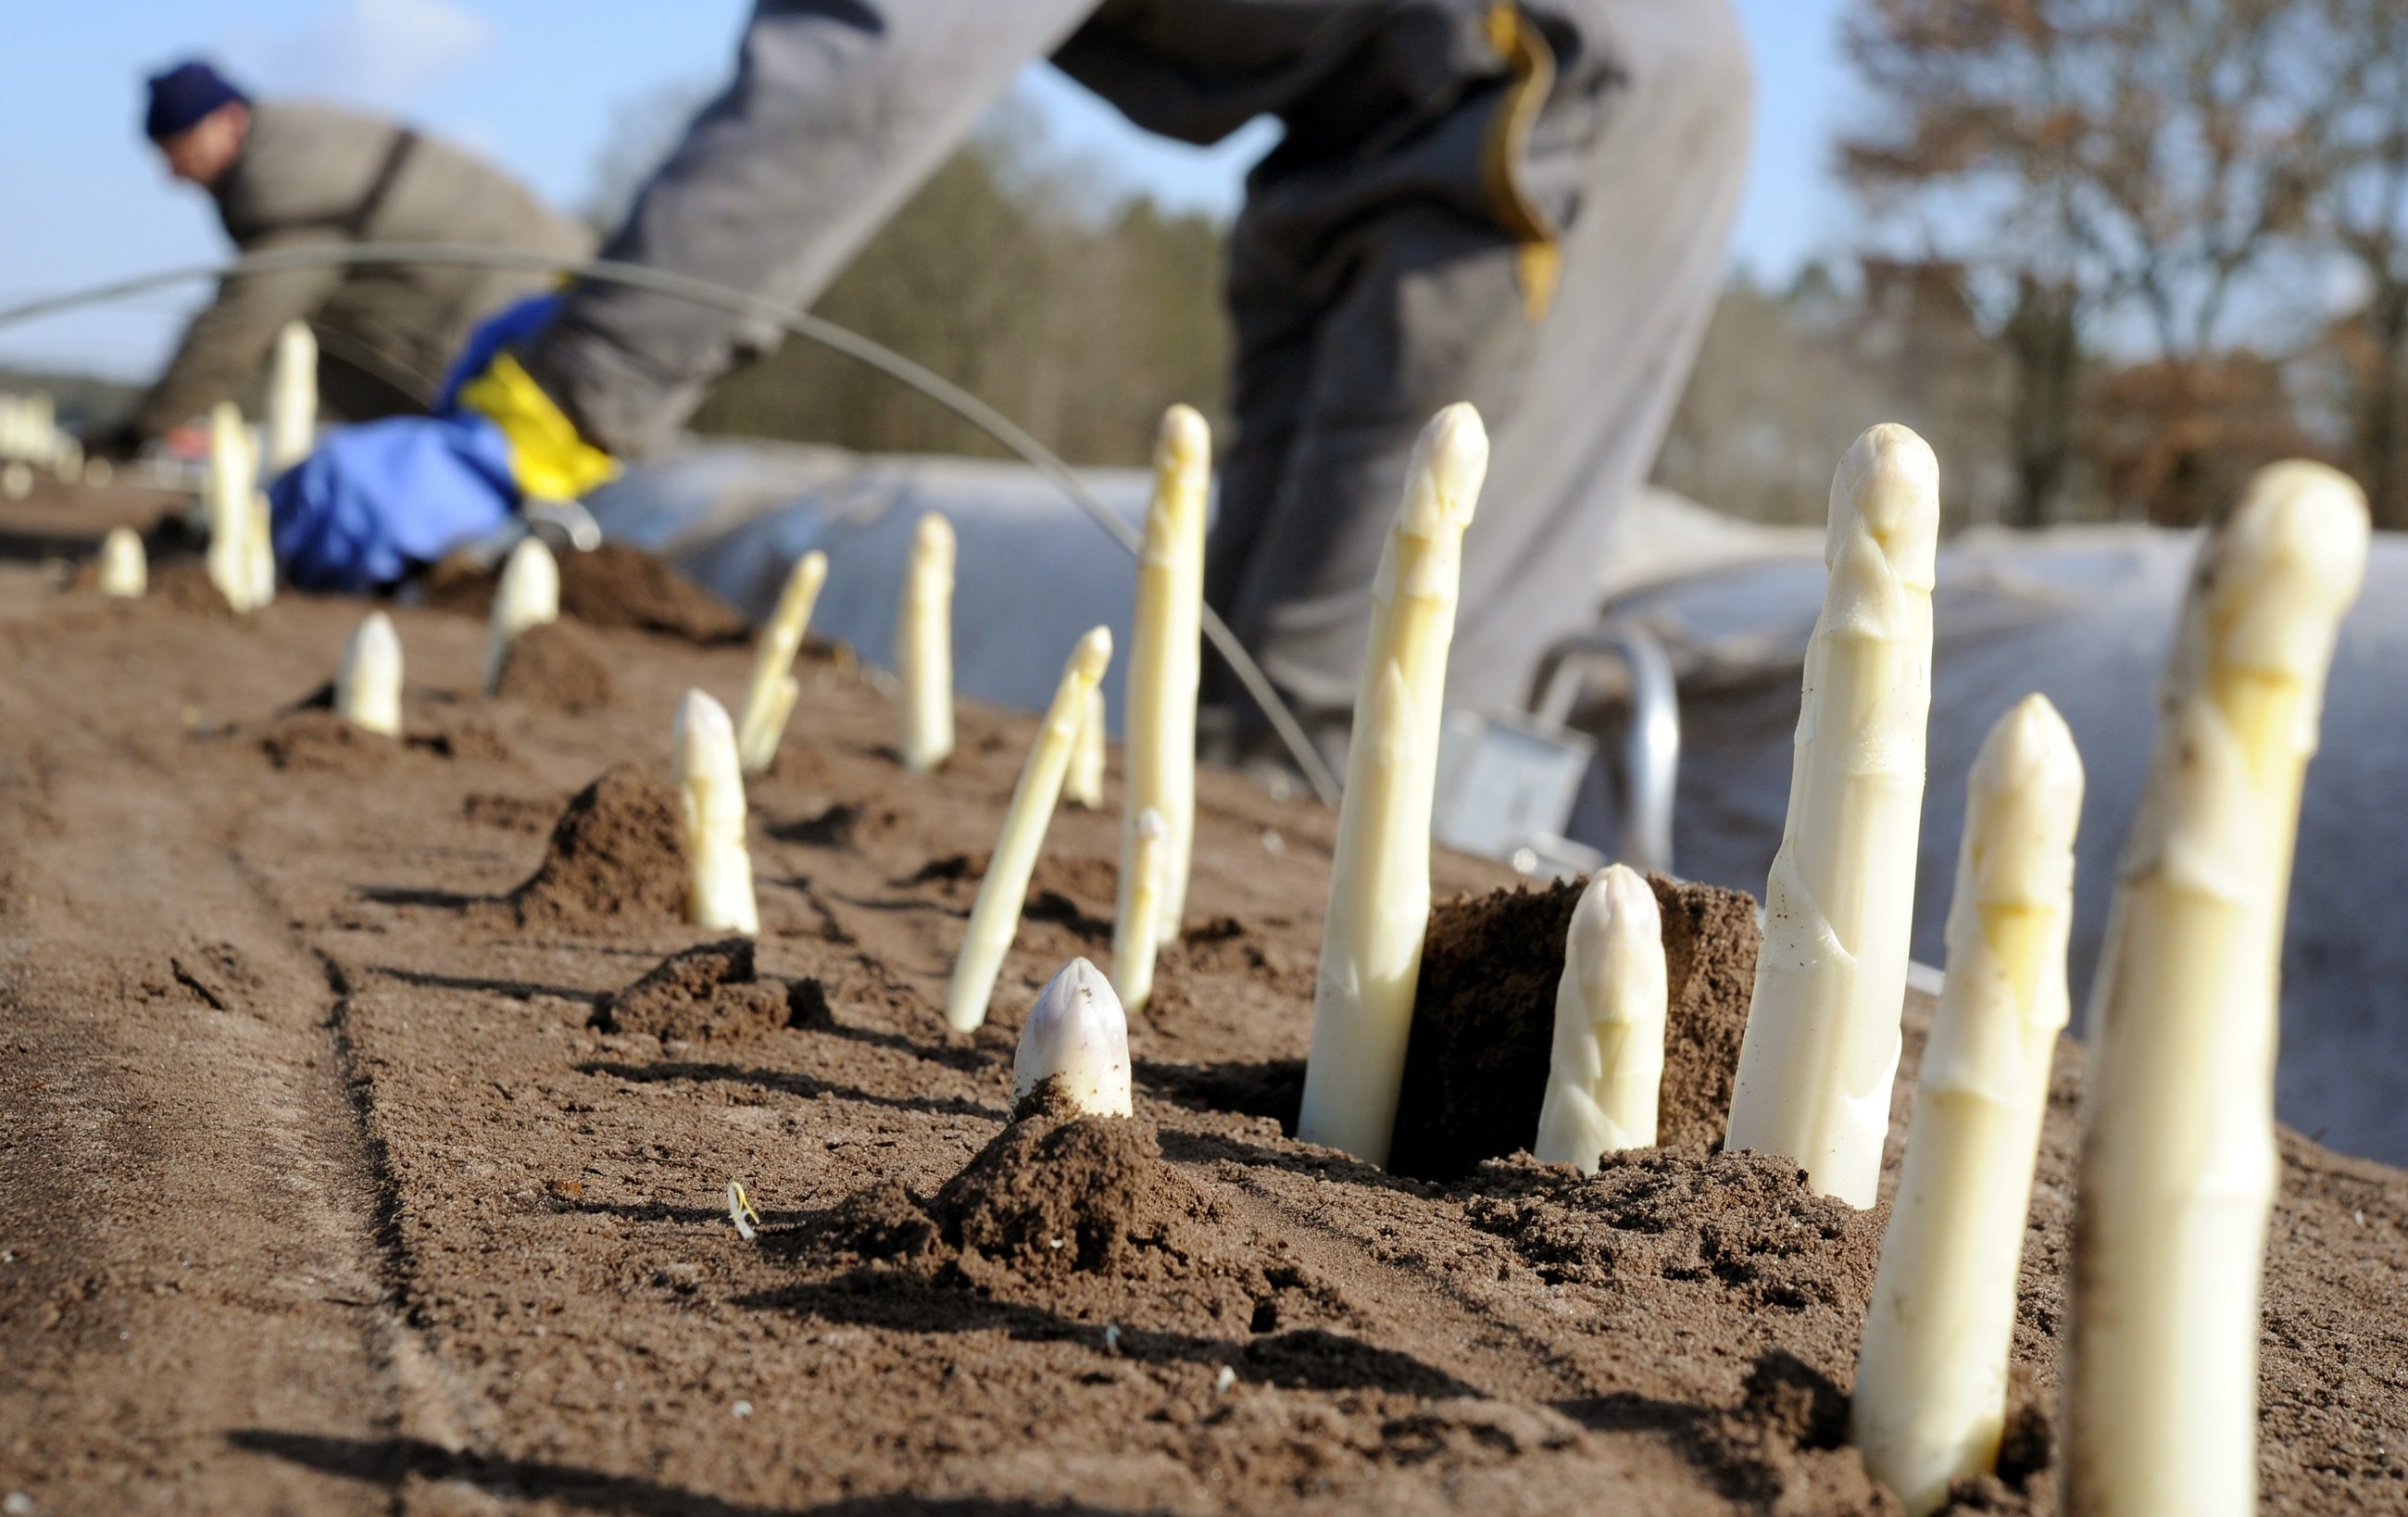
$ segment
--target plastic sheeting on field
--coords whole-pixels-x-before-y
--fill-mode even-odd
[[[2080,744],[2088,780],[2077,852],[2076,918],[2071,951],[2075,1031],[2081,1030],[2124,837],[2136,808],[2156,726],[2155,690],[2199,536],[2141,528],[2066,528],[2041,535],[1970,532],[1943,547],[1937,578],[1934,681],[1914,949],[1917,960],[1942,964],[1943,922],[1963,821],[1965,779],[1989,725],[2023,694],[2039,690],[2058,706]],[[2284,962],[2284,1027],[2277,1105],[2284,1120],[2344,1151],[2408,1163],[2408,937],[2394,923],[2408,880],[2400,814],[2408,774],[2408,539],[2379,533],[2361,599],[2343,628],[2326,708],[2322,746],[2306,784]],[[1681,675],[1684,744],[1675,820],[1675,855],[1683,874],[1761,894],[1784,820],[1803,649],[1822,595],[1823,565],[1812,553],[1627,593],[1614,604],[1666,639]]]
[[[1048,481],[1017,465],[961,459],[869,458],[835,451],[712,444],[635,473],[589,502],[608,534],[652,548],[752,615],[765,614],[795,556],[818,547],[832,564],[812,628],[887,665],[904,550],[923,510],[943,509],[959,537],[955,626],[957,687],[968,695],[1034,709],[1050,696],[1062,656],[1089,625],[1108,624],[1125,649],[1134,584],[1131,559]],[[2015,699],[2037,689],[2057,704],[2080,742],[2089,777],[2081,835],[2071,971],[2079,1030],[2125,832],[2134,811],[2155,727],[2154,691],[2197,537],[2139,528],[2070,528],[2037,536],[1969,532],[1943,548],[1914,955],[1937,966],[1962,818],[1964,779],[1986,729]],[[2283,1119],[2344,1151],[2408,1163],[2408,937],[2388,920],[2408,888],[2398,809],[2408,783],[2408,540],[2378,537],[2362,600],[2345,625],[2304,807],[2285,960],[2284,1045],[2277,1099]],[[1684,734],[1674,849],[1682,874],[1761,894],[1784,820],[1803,648],[1823,593],[1819,530],[1752,528],[1654,491],[1627,507],[1598,583],[1612,611],[1637,616],[1667,640],[1681,677]],[[1133,525],[1141,518],[1148,479],[1142,469],[1082,471],[1105,501]],[[1575,818],[1575,835],[1601,843],[1613,832],[1599,809]],[[1114,723],[1122,712],[1118,666],[1108,683]]]
[[[813,549],[826,552],[831,566],[810,623],[813,636],[848,642],[867,664],[890,669],[902,570],[916,522],[929,509],[944,512],[957,534],[957,563],[953,609],[955,689],[965,696],[1031,709],[1047,704],[1071,647],[1089,628],[1102,623],[1114,633],[1116,655],[1104,685],[1114,730],[1121,721],[1123,673],[1133,609],[1135,561],[1053,482],[1016,464],[746,444],[706,445],[631,473],[587,500],[605,535],[650,549],[756,620],[768,614],[792,562]],[[1141,526],[1150,486],[1148,470],[1084,469],[1081,476],[1132,528]]]

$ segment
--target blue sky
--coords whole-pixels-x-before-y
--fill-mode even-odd
[[[263,93],[305,93],[366,105],[470,143],[561,204],[581,196],[614,108],[668,84],[715,79],[727,70],[745,0],[683,0],[673,6],[606,0],[252,0],[204,7],[161,0],[103,0],[103,4],[8,4],[0,24],[0,53],[10,60],[10,88],[0,95],[0,301],[222,254],[223,238],[203,196],[170,182],[137,132],[139,77],[185,52],[208,52]],[[1829,142],[1847,84],[1833,36],[1845,0],[1737,0],[1756,51],[1758,80],[1756,154],[1734,255],[1757,272],[1780,276],[1835,237],[1845,208],[1828,178]],[[1068,81],[1039,67],[1020,83],[1056,144],[1175,205],[1226,211],[1235,206],[1244,168],[1268,137],[1249,133],[1209,151],[1145,137]],[[0,361],[40,362],[139,376],[160,361],[198,288],[0,333]]]

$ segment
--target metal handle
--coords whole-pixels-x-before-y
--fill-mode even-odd
[[[1633,717],[1624,754],[1628,792],[1616,857],[1637,868],[1670,873],[1673,863],[1671,824],[1681,741],[1677,687],[1669,659],[1660,642],[1642,627],[1629,621],[1612,621],[1596,629],[1558,640],[1541,660],[1536,683],[1540,695],[1533,711],[1540,723],[1559,729],[1566,726],[1593,670],[1602,662],[1618,662],[1629,674]]]

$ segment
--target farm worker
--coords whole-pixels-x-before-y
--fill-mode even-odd
[[[366,241],[446,241],[579,258],[593,242],[583,226],[551,210],[517,181],[461,149],[398,125],[337,107],[297,100],[254,100],[204,62],[186,62],[150,79],[145,130],[172,175],[209,193],[234,243],[245,252]],[[177,352],[124,423],[95,442],[96,451],[122,456],[230,395],[260,367],[284,324],[306,321],[318,336],[320,397],[327,412],[354,421],[426,410],[450,359],[480,321],[549,280],[546,275],[423,265],[327,267],[229,277],[187,329]]]
[[[1252,172],[1229,247],[1236,437],[1224,453],[1207,593],[1287,697],[1332,747],[1342,740],[1368,626],[1369,589],[1417,430],[1446,402],[1473,401],[1492,428],[1494,463],[1466,551],[1452,698],[1484,708],[1512,704],[1547,643],[1588,620],[1609,518],[1651,464],[1720,283],[1749,134],[1750,67],[1725,0],[757,0],[732,79],[644,189],[605,254],[797,305],[812,299],[1035,58],[1047,58],[1149,131],[1208,144],[1268,113],[1284,136]],[[736,359],[774,338],[760,323],[639,289],[579,281],[552,316],[464,386],[458,432],[417,440],[337,436],[276,494],[277,551],[303,585],[358,586],[400,573],[391,525],[452,490],[496,525],[521,494],[578,494],[659,447]],[[1218,749],[1234,757],[1259,738],[1234,712]],[[484,495],[503,457],[516,492]]]

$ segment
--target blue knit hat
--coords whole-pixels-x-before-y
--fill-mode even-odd
[[[205,62],[194,59],[179,64],[148,79],[149,102],[145,123],[145,134],[155,143],[181,135],[213,111],[229,103],[249,103],[249,97]]]

